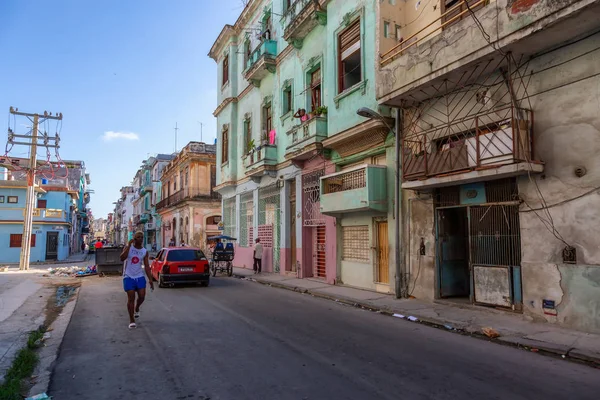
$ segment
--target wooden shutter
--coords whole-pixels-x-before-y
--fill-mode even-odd
[[[357,50],[360,49],[360,19],[353,23],[353,24],[340,34],[340,55],[342,60],[343,60],[352,54]]]
[[[228,129],[225,129],[222,133],[222,163],[224,163],[228,161]]]
[[[19,247],[20,249],[22,242],[22,234],[11,234],[10,237],[10,247],[12,248]]]
[[[36,234],[32,234],[31,237],[31,247],[35,247],[36,245]]]
[[[37,208],[44,209],[48,208],[47,207],[47,200],[43,200],[39,199],[37,202]]]

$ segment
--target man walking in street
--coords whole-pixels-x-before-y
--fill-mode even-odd
[[[257,273],[261,273],[262,265],[263,246],[260,242],[260,238],[256,238],[256,243],[254,247],[254,255],[253,253],[254,261],[253,267],[255,275]]]
[[[143,240],[144,236],[142,232],[136,232],[133,238],[123,250],[120,256],[121,261],[125,261],[123,276],[123,285],[128,298],[127,305],[130,320],[129,329],[136,328],[135,319],[140,317],[140,305],[144,302],[146,291],[146,280],[144,273],[148,278],[152,291],[154,288],[149,263],[147,250],[143,246]],[[136,292],[137,294],[137,303],[136,300]],[[142,262],[144,267],[142,269]]]

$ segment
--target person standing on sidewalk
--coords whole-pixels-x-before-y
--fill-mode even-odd
[[[260,242],[260,238],[256,238],[256,243],[254,247],[254,253],[253,255],[254,261],[253,267],[255,275],[257,273],[261,273],[262,266],[263,246]]]
[[[135,319],[140,317],[140,305],[145,301],[146,287],[146,280],[145,275],[147,276],[150,283],[151,290],[155,290],[154,289],[149,263],[149,259],[147,251],[143,246],[143,233],[138,231],[123,250],[120,256],[121,261],[125,261],[123,276],[123,283],[124,289],[127,295],[127,307],[130,320],[129,329],[136,328]],[[137,295],[137,303],[136,300],[136,293]],[[142,262],[144,266],[142,269]]]

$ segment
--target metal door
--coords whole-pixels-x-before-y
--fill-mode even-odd
[[[377,221],[376,224],[377,229],[376,232],[377,235],[376,240],[376,249],[377,271],[376,282],[384,284],[389,284],[389,251],[388,228],[388,221]]]
[[[515,292],[521,288],[515,288],[515,274],[520,272],[521,253],[520,244],[519,214],[517,205],[491,205],[470,207],[470,255],[473,274],[474,299],[476,303],[508,307],[512,306],[515,300]],[[517,292],[516,296],[520,297]]]
[[[296,272],[296,235],[296,211],[295,186],[295,182],[293,182],[291,187],[292,189],[290,195],[290,239],[291,255],[290,266],[289,271]]]
[[[46,260],[57,260],[58,256],[58,232],[47,232],[46,251]]]
[[[314,250],[313,255],[315,263],[313,263],[314,267],[313,276],[321,278],[326,278],[326,253],[325,249],[326,239],[326,230],[325,226],[318,226],[313,229],[314,241],[313,239],[314,246]]]

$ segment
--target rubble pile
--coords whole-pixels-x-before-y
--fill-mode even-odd
[[[48,269],[49,273],[54,276],[67,277],[77,277],[93,275],[97,275],[97,269],[95,265],[91,266],[85,267],[74,266],[66,267],[57,267]]]

